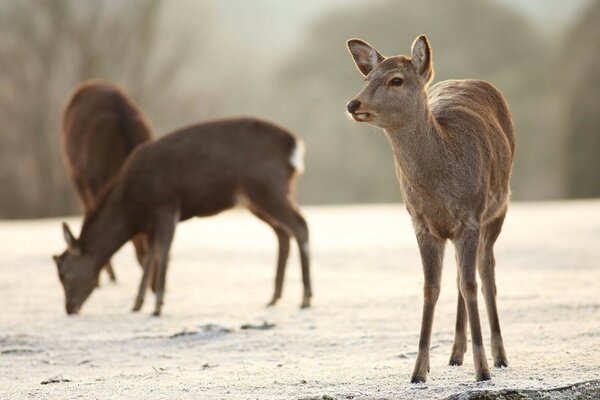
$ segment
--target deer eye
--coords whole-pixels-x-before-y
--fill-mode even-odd
[[[392,86],[401,86],[403,83],[403,79],[399,77],[395,77],[389,81],[389,85]]]

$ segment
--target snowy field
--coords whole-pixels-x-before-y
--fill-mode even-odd
[[[301,287],[297,251],[291,252],[282,302],[274,308],[264,308],[272,293],[277,242],[271,229],[245,211],[237,210],[209,219],[197,219],[179,225],[172,254],[162,318],[150,317],[154,297],[149,293],[142,313],[130,313],[141,272],[128,243],[113,261],[119,282],[111,285],[103,273],[102,287],[94,292],[77,317],[66,317],[63,296],[51,255],[64,250],[59,220],[0,222],[0,399],[188,399],[420,399],[473,398],[472,391],[522,390],[523,396],[510,398],[584,399],[600,397],[600,200],[563,203],[512,203],[504,229],[496,246],[499,314],[510,366],[501,370],[492,368],[491,382],[475,383],[470,344],[463,367],[447,366],[452,344],[456,302],[454,251],[447,250],[442,293],[437,307],[432,339],[431,370],[427,384],[408,384],[417,349],[422,300],[422,276],[420,260],[409,217],[402,205],[304,208],[312,233],[313,308],[300,311]],[[486,349],[490,365],[489,329],[480,297]],[[242,325],[264,323],[276,324],[270,329],[241,329]],[[538,396],[536,391],[569,387]],[[71,219],[72,226],[78,231],[80,219]]]

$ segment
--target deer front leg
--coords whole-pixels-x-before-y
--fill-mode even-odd
[[[467,228],[458,235],[454,242],[458,256],[459,263],[458,268],[460,276],[460,290],[465,302],[471,333],[473,355],[477,381],[490,380],[490,374],[483,345],[480,320],[478,311],[477,296],[477,291],[476,270],[479,235],[479,229]]]
[[[418,383],[425,382],[429,371],[430,349],[431,333],[435,307],[440,291],[440,282],[442,269],[444,249],[444,242],[428,233],[417,233],[417,239],[421,256],[424,275],[424,298],[422,320],[418,353],[414,369],[410,383]]]
[[[464,299],[460,290],[460,274],[457,272],[457,287],[458,291],[457,310],[455,329],[455,336],[449,363],[452,366],[459,366],[463,364],[464,355],[466,351],[467,347],[466,325],[467,319],[466,308]],[[458,255],[456,259],[458,266]]]
[[[154,243],[151,243],[147,250],[146,255],[144,262],[143,273],[138,292],[132,311],[136,312],[140,310],[143,304],[147,287],[148,287],[149,278],[153,267],[155,255],[154,249],[155,249]]]
[[[136,257],[140,266],[144,268],[146,257],[149,256],[149,239],[148,235],[144,233],[140,233],[134,237],[131,241],[135,249]],[[156,267],[153,266],[149,280],[149,285],[153,292],[156,292]]]
[[[484,228],[478,254],[478,264],[479,274],[482,284],[482,289],[486,305],[490,327],[492,354],[495,367],[507,367],[508,363],[501,332],[496,300],[495,261],[493,246],[500,232],[504,219],[504,214]]]
[[[156,258],[156,298],[155,309],[153,313],[154,316],[159,316],[162,308],[164,297],[166,281],[166,275],[168,264],[170,248],[173,240],[176,224],[179,220],[179,213],[177,209],[166,208],[160,211],[157,216],[157,224],[155,232]]]
[[[105,265],[104,267],[108,275],[111,282],[116,282],[116,275],[113,269],[112,265],[110,261],[108,261]]]

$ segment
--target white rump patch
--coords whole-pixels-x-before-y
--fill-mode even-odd
[[[299,173],[303,173],[305,168],[304,164],[304,160],[305,148],[304,144],[301,139],[296,139],[296,143],[289,160],[292,167]]]

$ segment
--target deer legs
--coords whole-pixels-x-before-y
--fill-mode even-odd
[[[140,310],[143,304],[145,295],[149,280],[151,272],[153,269],[155,247],[153,242],[151,242],[147,250],[146,257],[144,261],[143,272],[139,287],[137,296],[132,311],[136,312]]]
[[[305,308],[310,307],[310,302],[312,295],[310,272],[309,237],[309,233],[307,224],[305,220],[289,201],[285,195],[277,196],[259,196],[251,191],[248,194],[252,203],[250,207],[251,212],[259,218],[269,224],[275,231],[278,238],[279,246],[279,252],[275,282],[275,290],[272,298],[268,305],[272,306],[278,301],[282,293],[284,276],[287,260],[289,253],[289,240],[292,235],[295,238],[298,245],[302,271],[303,288],[304,288],[301,308]]]
[[[414,369],[410,383],[416,383],[425,382],[429,371],[430,345],[431,333],[435,307],[440,291],[440,282],[442,269],[444,249],[444,242],[425,232],[417,233],[417,239],[421,256],[424,275],[424,299],[422,320],[418,353]]]
[[[275,227],[274,229],[278,239],[278,246],[279,250],[278,254],[277,267],[275,281],[275,288],[273,296],[271,300],[268,304],[268,306],[273,306],[281,298],[286,265],[289,254],[290,244],[290,235],[281,228]]]
[[[460,283],[460,292],[464,300],[471,332],[474,363],[477,381],[490,380],[490,374],[486,358],[482,337],[480,320],[478,310],[476,273],[479,242],[479,229],[465,228],[453,241],[457,252],[458,262],[458,268]]]
[[[482,285],[482,290],[487,310],[488,318],[490,326],[492,355],[495,367],[507,367],[508,363],[502,337],[496,302],[495,261],[493,249],[494,244],[500,232],[504,218],[504,214],[484,227],[480,236],[478,247],[477,266]],[[466,350],[466,323],[467,319],[465,302],[462,294],[460,291],[460,273],[457,281],[459,290],[457,311],[456,330],[454,343],[450,359],[450,365],[462,365],[464,354]],[[457,265],[460,265],[458,261],[457,256]]]
[[[466,323],[468,319],[470,327],[476,378],[479,381],[491,379],[483,344],[477,299],[477,284],[476,277],[478,265],[483,284],[483,289],[492,329],[492,343],[495,365],[506,365],[506,358],[502,342],[495,301],[495,283],[493,277],[493,254],[491,247],[496,238],[489,239],[488,230],[484,230],[484,237],[480,240],[479,229],[466,228],[453,239],[456,250],[458,271],[458,285],[459,289],[455,338],[450,361],[451,366],[462,364],[466,346]],[[429,354],[431,334],[435,306],[439,296],[444,246],[444,242],[426,232],[421,231],[417,236],[424,272],[424,304],[418,354],[411,380],[412,383],[425,382],[429,368]]]
[[[141,233],[134,237],[131,241],[135,249],[136,257],[141,268],[143,269],[146,261],[146,257],[150,257],[149,245],[149,240],[147,234]],[[156,292],[156,268],[152,268],[150,277],[148,283],[153,292]]]
[[[467,318],[465,301],[460,290],[460,274],[457,274],[457,286],[458,290],[457,311],[455,330],[455,336],[451,354],[449,364],[453,366],[458,366],[462,365],[465,353],[467,349],[467,339],[466,326]],[[459,265],[457,255],[457,266]]]
[[[145,262],[144,269],[133,311],[139,311],[143,305],[146,289],[153,269],[155,269],[154,276],[156,284],[156,301],[153,316],[159,316],[163,305],[169,254],[170,249],[174,235],[176,224],[179,220],[179,211],[170,207],[159,210],[156,215],[155,226]]]
[[[479,245],[478,264],[479,273],[482,284],[482,290],[486,305],[491,335],[491,345],[493,358],[495,367],[507,367],[508,363],[501,333],[496,301],[495,264],[495,259],[493,250],[493,246],[500,232],[504,219],[503,215],[487,225]]]

